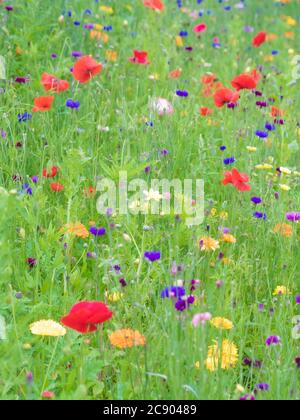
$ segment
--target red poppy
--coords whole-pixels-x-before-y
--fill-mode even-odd
[[[217,78],[216,77],[214,74],[207,74],[203,76],[202,75],[201,82],[204,83],[202,84],[209,85],[215,82]]]
[[[144,0],[144,6],[152,9],[156,11],[163,11],[165,7],[164,4],[161,0]]]
[[[35,98],[34,103],[35,106],[32,108],[32,112],[39,112],[39,111],[43,112],[48,111],[51,109],[54,99],[54,97],[50,96],[42,96]]]
[[[44,176],[42,177],[48,178],[52,178],[56,176],[58,172],[58,167],[54,166],[52,167],[50,172],[47,171],[47,169],[43,169],[42,175]]]
[[[208,116],[212,114],[213,112],[214,111],[206,107],[201,107],[199,111],[202,116]]]
[[[101,72],[103,67],[101,63],[96,62],[91,56],[82,56],[75,64],[73,70],[73,75],[75,79],[76,80],[83,84],[88,82],[91,78],[95,76]]]
[[[250,191],[251,189],[250,185],[248,185],[249,180],[249,176],[247,174],[241,173],[236,169],[235,168],[230,172],[226,172],[224,176],[223,185],[226,185],[231,184],[238,190],[243,192]]]
[[[204,23],[201,23],[197,25],[193,28],[193,32],[196,33],[201,33],[206,31],[207,27],[208,26]]]
[[[129,61],[136,64],[149,65],[150,63],[148,60],[148,53],[144,51],[134,50],[134,56],[129,58]]]
[[[235,91],[231,91],[230,89],[226,88],[221,88],[216,91],[214,97],[215,101],[215,105],[218,107],[223,107],[225,104],[230,103],[235,103],[238,101],[239,97],[239,93]]]
[[[97,325],[103,323],[111,318],[113,314],[110,310],[104,303],[96,301],[83,301],[74,305],[71,309],[68,315],[64,316],[61,320],[62,324],[78,332],[86,334],[97,330]]]
[[[65,91],[69,89],[69,82],[65,80],[60,80],[56,78],[56,77],[52,75],[47,73],[43,73],[41,81],[41,83],[46,91],[52,91],[56,93],[60,93]]]
[[[254,37],[252,41],[252,45],[257,48],[261,46],[266,41],[267,37],[267,33],[265,32],[260,32]]]
[[[232,80],[231,85],[238,91],[245,89],[247,89],[251,90],[255,89],[257,85],[257,81],[252,77],[248,74],[245,74],[245,73],[238,76]]]
[[[51,183],[50,186],[51,189],[56,192],[60,192],[64,190],[64,186],[58,183]]]

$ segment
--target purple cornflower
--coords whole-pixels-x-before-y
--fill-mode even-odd
[[[87,252],[87,258],[90,258],[95,259],[97,257],[96,253],[92,252]]]
[[[160,260],[161,256],[161,255],[160,251],[147,251],[144,253],[144,257],[150,261],[150,262],[154,262]]]
[[[176,310],[182,312],[186,309],[187,309],[187,302],[184,300],[178,300],[175,304],[175,306]]]
[[[266,383],[261,383],[259,384],[258,384],[255,386],[256,390],[268,392],[266,391],[269,391],[270,387],[270,385]]]
[[[251,394],[249,394],[242,396],[240,399],[240,401],[256,401],[256,400],[255,396]]]
[[[86,23],[88,24],[84,24],[83,27],[85,29],[91,30],[94,29],[95,25],[91,23]]]
[[[39,177],[35,175],[31,177],[32,182],[36,184],[37,182],[38,184],[39,178]]]
[[[30,384],[33,382],[33,374],[32,372],[28,372],[26,375],[26,381],[29,385]]]
[[[268,138],[268,132],[260,131],[262,130],[257,130],[256,132],[256,136],[258,136],[260,138]]]
[[[169,152],[167,149],[163,149],[161,152],[161,155],[166,156],[170,153]]]
[[[79,51],[73,51],[72,53],[72,57],[78,58],[82,56],[82,53]]]
[[[15,82],[21,84],[25,84],[29,82],[30,80],[29,78],[25,77],[18,76],[15,78]]]
[[[263,101],[257,101],[256,104],[258,106],[261,108],[266,108],[268,106],[267,102]]]
[[[188,97],[189,95],[190,94],[186,91],[182,90],[177,90],[176,93],[177,96],[182,97]]]
[[[71,109],[79,109],[80,105],[80,102],[79,101],[75,101],[71,99],[70,99],[66,101],[66,106]]]
[[[266,341],[266,345],[269,347],[273,345],[279,345],[281,342],[281,338],[278,336],[269,336]]]
[[[106,234],[106,229],[102,227],[98,228],[95,226],[94,226],[90,228],[90,233],[95,236],[102,236]]]
[[[288,212],[286,215],[286,219],[289,221],[300,221],[300,212]]]
[[[300,295],[297,295],[296,298],[296,304],[299,305],[300,305]]]
[[[171,286],[164,289],[161,294],[161,298],[175,298],[173,297],[180,298],[184,296],[185,296],[185,289],[182,287],[175,286]]]
[[[300,356],[298,357],[296,357],[295,360],[296,367],[300,369]]]
[[[5,9],[9,12],[13,11],[14,9],[12,5],[7,5],[9,6],[5,6]]]
[[[261,204],[262,202],[262,198],[258,197],[252,197],[251,200],[255,205]]]
[[[119,281],[119,282],[122,287],[126,287],[127,285],[127,283],[125,279],[123,278],[122,277]]]
[[[31,269],[34,268],[37,264],[37,260],[35,258],[31,257],[30,257],[28,258],[27,259],[27,263],[30,269],[31,267]]]
[[[16,299],[20,300],[20,298],[21,300],[23,296],[22,292],[16,292],[15,295]]]

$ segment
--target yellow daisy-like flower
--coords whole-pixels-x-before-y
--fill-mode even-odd
[[[118,302],[121,298],[122,300],[123,294],[123,293],[118,292],[108,293],[110,292],[105,292],[105,295],[108,300],[108,301],[113,302]]]
[[[56,322],[52,320],[40,320],[30,325],[30,330],[33,335],[43,336],[60,337],[65,335],[66,334],[66,330],[63,326]]]
[[[75,236],[83,238],[87,238],[89,236],[89,232],[88,231],[84,225],[80,223],[72,223],[65,226],[66,232],[66,233],[70,234],[74,234]]]
[[[274,233],[278,233],[284,237],[291,237],[293,234],[293,229],[291,225],[283,223],[284,224],[277,224],[274,229]]]
[[[216,317],[212,319],[211,318],[210,324],[219,329],[224,330],[229,330],[233,329],[234,326],[233,323],[229,320],[225,318],[220,317]]]
[[[200,239],[200,249],[203,251],[215,251],[220,248],[219,244],[219,241],[216,240],[210,237],[204,237]]]
[[[109,14],[113,14],[113,12],[114,12],[112,7],[103,5],[101,6],[100,7],[100,11],[102,11]]]
[[[286,192],[291,190],[291,187],[287,186],[289,185],[284,184],[280,184],[279,186],[282,191],[286,191]]]
[[[228,340],[223,340],[221,347],[221,349],[219,345],[215,340],[215,344],[209,347],[208,351],[208,355],[205,363],[206,367],[209,371],[213,372],[220,368],[224,370],[228,370],[235,367],[238,361],[239,355],[237,346],[232,342]]]
[[[256,169],[263,170],[268,170],[273,168],[273,166],[269,164],[258,164],[260,165],[256,165]]]
[[[255,153],[257,151],[257,147],[249,146],[247,146],[247,148],[248,152],[253,153]]]
[[[110,343],[113,344],[111,345],[120,349],[130,348],[136,346],[145,346],[146,344],[146,340],[144,336],[137,331],[130,329],[122,329],[116,331],[109,336]]]
[[[229,234],[224,234],[221,239],[221,241],[228,243],[232,243],[233,244],[237,242],[235,237],[233,235]]]
[[[291,294],[290,290],[285,286],[278,286],[273,293],[273,296],[291,295],[289,294]]]

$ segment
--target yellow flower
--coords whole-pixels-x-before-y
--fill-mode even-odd
[[[113,12],[114,12],[112,7],[107,6],[103,5],[104,6],[100,6],[100,11],[102,11],[109,14],[113,14]]]
[[[228,243],[236,243],[236,239],[233,235],[229,234],[224,234],[222,238],[221,237],[221,241]]]
[[[194,366],[196,369],[200,369],[200,362],[198,361],[196,361],[194,365]]]
[[[283,286],[278,286],[273,293],[273,296],[276,296],[289,295],[291,294],[290,290],[287,287]]]
[[[273,166],[269,164],[258,164],[260,165],[256,165],[256,169],[268,170],[273,168]]]
[[[223,330],[229,330],[233,329],[234,326],[232,322],[229,320],[225,318],[219,317],[215,317],[210,321],[211,325],[212,325],[217,328]]]
[[[214,217],[215,216],[217,215],[217,209],[216,208],[212,208],[210,212],[210,216]]]
[[[278,233],[282,235],[284,237],[291,237],[293,234],[293,230],[292,226],[284,223],[282,224],[277,224],[274,229],[274,233]]]
[[[228,218],[228,212],[224,211],[220,212],[220,219],[225,220],[229,219]]]
[[[123,293],[117,292],[110,293],[106,292],[105,291],[105,295],[107,299],[111,302],[117,302],[123,297]]]
[[[257,148],[252,146],[247,146],[247,150],[252,153],[255,153],[257,150]]]
[[[293,172],[289,169],[284,167],[281,167],[279,168],[281,173],[289,175]]]
[[[237,346],[232,342],[228,340],[223,340],[221,347],[219,345],[215,340],[215,344],[209,347],[208,351],[208,355],[206,361],[206,367],[209,371],[213,372],[220,368],[224,370],[228,370],[235,367],[238,361],[239,355]]]
[[[183,45],[183,41],[181,37],[182,36],[176,36],[176,46],[178,47],[182,47]]]
[[[216,240],[210,237],[204,237],[200,239],[200,249],[203,251],[214,251],[218,249],[219,249],[219,241]]]
[[[146,343],[145,337],[138,332],[131,329],[121,329],[123,330],[118,330],[111,334],[109,337],[110,343],[111,341],[112,346],[122,349],[129,348],[136,346],[144,346]]]
[[[33,335],[43,336],[60,337],[65,335],[67,330],[58,323],[52,320],[40,320],[30,325],[30,330]]]
[[[283,191],[290,191],[291,189],[292,188],[285,184],[279,184],[280,189]]]
[[[84,225],[78,222],[74,223],[71,223],[67,225],[62,229],[64,230],[65,228],[66,233],[70,234],[74,234],[75,236],[83,238],[87,238],[89,236],[89,232],[88,231]]]

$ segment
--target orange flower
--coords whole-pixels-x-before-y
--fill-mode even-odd
[[[109,339],[112,345],[112,346],[116,347],[120,349],[130,348],[136,346],[145,346],[146,342],[145,337],[138,332],[131,329],[122,329],[116,331],[109,336]]]
[[[271,116],[276,118],[279,117],[283,117],[285,112],[286,111],[281,110],[278,108],[274,106],[272,107]]]
[[[42,96],[35,98],[34,103],[35,106],[32,108],[32,112],[39,112],[39,111],[43,112],[48,111],[51,109],[54,99],[54,97],[50,96]]]
[[[153,10],[158,11],[163,11],[165,7],[163,2],[161,1],[163,0],[144,0],[144,6]]]
[[[199,113],[202,114],[200,115],[205,117],[211,115],[213,112],[214,111],[206,107],[202,107],[199,109]]]
[[[72,223],[65,226],[66,230],[66,233],[71,234],[73,234],[78,237],[83,238],[87,238],[89,235],[89,233],[85,226],[81,223],[77,223],[79,222],[75,223]]]
[[[180,77],[182,73],[182,71],[180,69],[176,69],[172,71],[169,74],[169,78],[176,79]]]
[[[117,59],[117,52],[112,50],[107,50],[106,52],[106,56],[107,60],[111,62],[115,62]]]
[[[292,226],[282,223],[284,224],[277,224],[274,229],[274,232],[277,233],[278,233],[284,237],[291,237],[293,234],[293,230]]]
[[[73,71],[73,75],[75,79],[76,80],[83,84],[83,83],[87,83],[91,78],[95,76],[101,72],[103,67],[102,64],[98,63],[90,56],[83,56],[75,63]]]

